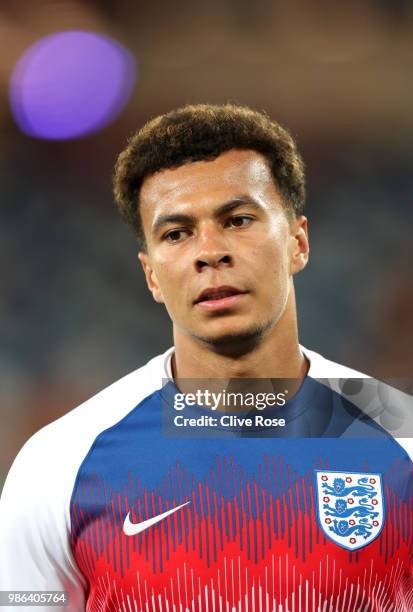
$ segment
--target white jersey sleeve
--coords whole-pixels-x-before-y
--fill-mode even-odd
[[[413,462],[413,401],[410,395],[392,386],[353,369],[331,361],[317,353],[300,346],[302,351],[310,363],[309,375],[326,385],[356,406],[390,434],[406,452]],[[346,393],[346,388],[340,385],[344,380],[364,379],[364,383],[357,392]]]
[[[70,545],[70,500],[79,467],[99,434],[116,423],[135,407],[142,399],[162,386],[162,379],[166,378],[165,361],[171,349],[164,354],[157,356],[142,367],[119,380],[64,416],[43,428],[28,440],[15,459],[5,482],[0,500],[0,591],[67,591],[69,604],[57,609],[73,612],[84,611],[88,586],[73,557]],[[36,606],[36,610],[51,611],[50,607]],[[24,610],[33,610],[32,606],[19,606]],[[0,610],[16,610],[8,606]]]
[[[60,463],[46,430],[42,430],[26,443],[15,460],[5,483],[0,504],[0,590],[9,591],[66,591],[71,604],[66,609],[75,610],[84,610],[86,584],[73,559],[66,534],[69,528],[66,522],[65,508],[69,484],[66,474],[62,474]]]

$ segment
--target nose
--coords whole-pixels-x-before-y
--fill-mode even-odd
[[[233,264],[233,259],[227,247],[225,239],[221,232],[215,228],[208,227],[203,229],[202,233],[200,234],[199,249],[195,258],[195,267],[198,272],[202,272],[205,268],[210,267],[216,268],[223,267],[231,267]]]

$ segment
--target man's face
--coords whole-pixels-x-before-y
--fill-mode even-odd
[[[304,267],[308,257],[308,247],[305,217],[289,220],[265,158],[255,151],[232,150],[211,161],[194,162],[177,168],[160,171],[144,181],[140,196],[141,216],[147,243],[147,252],[139,254],[149,288],[157,302],[164,303],[173,322],[175,331],[217,345],[231,338],[262,335],[276,324],[285,311],[292,285],[291,276]]]

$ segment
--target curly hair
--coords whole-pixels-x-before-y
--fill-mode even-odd
[[[282,197],[284,205],[288,213],[297,215],[302,214],[305,200],[305,188],[304,165],[292,136],[282,127],[264,112],[259,112],[248,107],[229,103],[222,105],[210,105],[206,104],[188,105],[159,116],[146,123],[138,132],[131,137],[124,151],[120,153],[116,164],[113,184],[115,202],[125,222],[131,226],[143,248],[147,248],[139,208],[139,195],[144,179],[163,169],[174,168],[190,162],[213,160],[221,154],[232,149],[253,150],[263,155],[268,161],[276,186]]]

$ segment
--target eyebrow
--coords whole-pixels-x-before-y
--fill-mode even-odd
[[[256,209],[262,210],[261,205],[254,199],[249,196],[239,196],[241,197],[234,198],[222,204],[216,208],[213,214],[214,218],[218,218],[240,207],[247,205]],[[155,234],[159,232],[162,227],[168,224],[173,223],[195,224],[196,218],[194,215],[188,214],[170,213],[172,214],[163,214],[158,216],[155,220],[152,226],[152,233]]]

